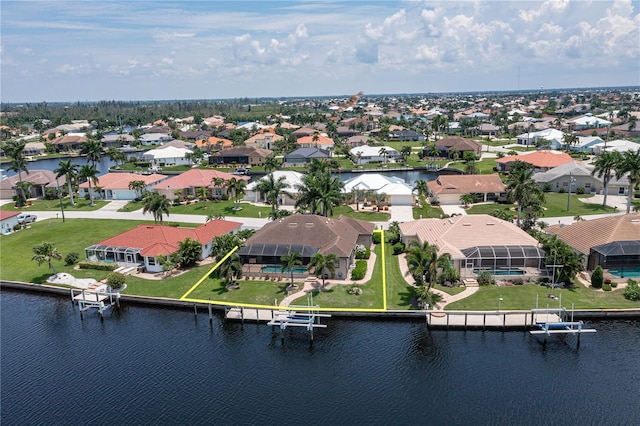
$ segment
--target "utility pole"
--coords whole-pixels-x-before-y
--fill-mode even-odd
[[[572,175],[572,172],[570,172],[569,177],[568,199],[567,204],[567,211],[571,210],[570,209],[570,204],[571,188],[575,180]]]
[[[60,207],[61,208],[62,218],[63,224],[65,221],[64,208],[63,206],[62,197],[59,184],[58,177],[56,177],[56,182],[58,195]]]

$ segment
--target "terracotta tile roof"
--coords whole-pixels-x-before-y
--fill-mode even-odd
[[[212,178],[221,178],[225,180],[229,180],[232,178],[247,180],[251,179],[247,176],[239,176],[215,170],[191,169],[188,171],[164,181],[160,184],[155,185],[152,189],[166,189],[168,185],[171,189],[177,189],[197,187],[212,187]]]
[[[56,187],[56,173],[48,170],[29,170],[29,173],[21,172],[20,175],[16,175],[3,179],[0,183],[0,189],[11,189],[15,187],[22,176],[22,181],[29,182],[35,185],[43,185],[47,187],[54,188]],[[63,176],[58,179],[60,186],[66,185],[66,177]]]
[[[359,236],[372,234],[375,225],[371,223],[348,218],[341,216],[334,218],[328,218],[316,215],[294,214],[277,221],[268,223],[246,241],[246,245],[255,244],[295,244],[318,248],[321,254],[335,253],[338,257],[348,257],[355,247]]]
[[[544,230],[549,234],[556,235],[576,250],[587,255],[588,255],[591,247],[616,241],[625,241],[640,240],[640,213],[632,213],[630,214],[609,216],[597,219],[576,222],[570,225],[551,225]]]
[[[167,178],[167,176],[158,174],[145,175],[133,173],[108,173],[98,178],[97,184],[92,184],[93,189],[98,186],[104,189],[116,190],[121,189],[128,189],[130,181],[142,180],[146,186],[159,182]],[[88,188],[90,183],[85,182],[79,185],[80,188]]]
[[[194,228],[184,228],[160,225],[140,225],[130,230],[100,242],[96,245],[139,249],[142,256],[156,256],[162,254],[167,255],[173,253],[178,250],[179,242],[183,241],[187,238],[198,241],[202,244],[206,244],[212,241],[214,237],[228,233],[242,226],[241,223],[222,220],[213,220]]]
[[[497,163],[505,164],[519,160],[531,164],[535,167],[540,168],[552,168],[573,161],[571,156],[563,152],[563,153],[551,151],[533,151],[535,152],[525,153],[518,155],[507,156],[496,160]]]
[[[454,148],[460,151],[467,151],[471,150],[478,151],[482,148],[482,144],[476,141],[468,139],[463,138],[459,136],[447,136],[435,142],[435,146],[438,148],[445,148],[449,150]]]
[[[450,253],[454,258],[458,259],[466,257],[462,253],[462,249],[480,246],[513,246],[517,245],[530,246],[538,246],[538,241],[512,223],[485,214],[457,216],[444,219],[423,219],[399,224],[402,236],[417,238],[421,242],[428,241],[431,245],[435,244],[439,250],[439,254]]]
[[[431,192],[438,195],[443,194],[457,194],[480,193],[500,193],[505,191],[506,187],[498,175],[441,175],[436,180],[427,182],[428,187]]]
[[[316,136],[304,136],[297,139],[296,143],[300,145],[306,144],[315,145],[313,144],[324,145],[333,145],[335,144],[333,140],[333,139],[319,135],[317,135],[317,140],[312,139]]]
[[[196,145],[201,148],[216,147],[229,148],[233,146],[233,141],[226,139],[211,136],[207,139],[196,140]]]
[[[8,219],[15,216],[19,215],[22,212],[12,211],[0,211],[0,221]]]
[[[273,151],[266,149],[247,146],[233,146],[235,147],[226,148],[212,155],[213,157],[236,156],[240,156],[244,155],[249,156],[259,156],[265,158],[272,154]]]

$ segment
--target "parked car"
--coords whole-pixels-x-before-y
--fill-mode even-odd
[[[22,213],[17,216],[18,223],[24,224],[34,222],[36,221],[37,217],[36,215],[24,213]]]

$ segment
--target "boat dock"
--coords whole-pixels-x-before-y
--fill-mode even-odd
[[[103,315],[106,310],[118,306],[119,308],[120,292],[108,292],[106,286],[101,286],[90,290],[86,289],[79,290],[74,288],[70,290],[72,302],[78,305],[80,313],[81,319],[83,319],[83,312],[93,309],[97,309],[101,319],[103,319]]]

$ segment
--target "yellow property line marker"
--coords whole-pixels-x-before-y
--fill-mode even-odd
[[[387,308],[385,255],[384,230],[373,230],[381,234],[382,254],[382,278],[383,300],[383,308],[363,309],[365,308],[315,308],[311,307],[307,308],[298,306],[294,307],[288,307],[272,305],[266,305],[242,303],[236,303],[224,301],[218,301],[190,298],[187,297],[215,270],[232,254],[240,248],[237,246],[228,253],[218,262],[179,299],[182,300],[197,303],[212,304],[226,306],[272,310],[276,309],[305,311],[306,310],[322,311],[341,312],[386,312]]]

